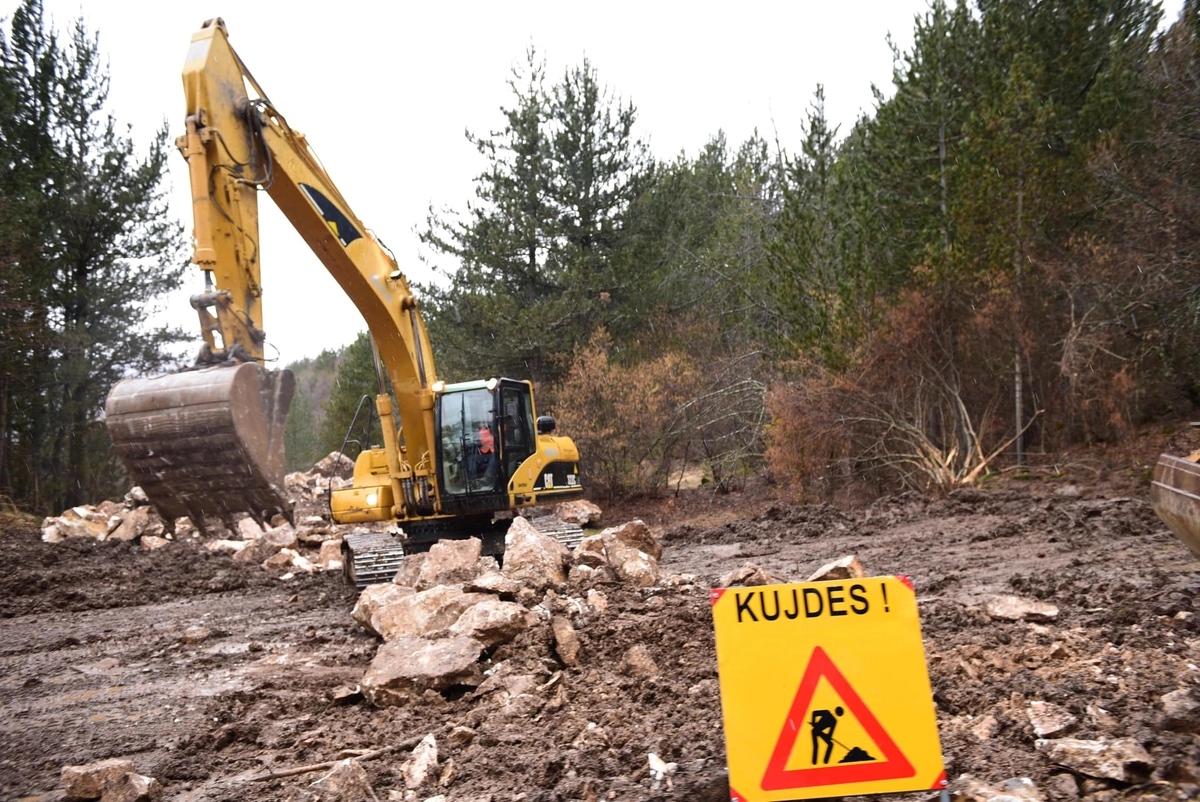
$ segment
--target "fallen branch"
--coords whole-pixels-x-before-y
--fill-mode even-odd
[[[340,760],[332,760],[268,773],[250,778],[252,782],[266,781],[319,771],[332,769]],[[399,751],[415,748],[421,741],[423,736],[411,738],[398,744],[367,752],[351,759],[360,760],[369,760]]]

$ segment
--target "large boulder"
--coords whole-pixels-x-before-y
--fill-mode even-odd
[[[405,556],[396,574],[392,580],[395,584],[415,589],[417,585],[424,562],[428,557],[427,553],[422,552]]]
[[[1139,742],[1130,738],[1087,740],[1068,738],[1054,739],[1040,739],[1035,742],[1036,749],[1046,755],[1051,761],[1080,774],[1100,779],[1108,779],[1126,783],[1138,783],[1147,781],[1154,765],[1151,757]]]
[[[368,585],[360,594],[351,614],[353,620],[370,633],[381,637],[380,625],[377,619],[378,613],[389,604],[408,596],[414,595],[415,591],[411,588],[388,583]]]
[[[662,547],[654,538],[649,527],[643,521],[635,519],[622,525],[605,529],[600,534],[608,543],[614,540],[651,556],[657,561],[662,557]]]
[[[651,587],[659,581],[660,575],[657,559],[651,555],[628,545],[622,541],[613,538],[605,545],[609,564],[616,575],[622,582],[639,587]]]
[[[336,476],[345,479],[352,477],[355,463],[347,456],[337,451],[333,451],[316,463],[313,468],[313,472],[323,477]]]
[[[465,611],[449,629],[451,635],[471,637],[489,647],[495,646],[510,641],[536,621],[536,615],[519,604],[490,598],[475,604]]]
[[[597,568],[608,563],[608,557],[605,545],[605,538],[600,535],[584,537],[572,552],[572,558],[575,565],[581,565],[593,568]]]
[[[493,596],[480,593],[467,593],[459,588],[450,586],[438,586],[427,590],[403,596],[389,602],[380,609],[373,619],[377,624],[379,634],[387,641],[403,638],[416,637],[436,638],[447,634],[458,619],[471,607],[482,602],[495,600]]]
[[[64,766],[61,770],[61,783],[65,789],[65,798],[71,800],[96,799],[100,797],[106,784],[127,773],[135,772],[135,767],[132,759],[114,758],[88,764]]]
[[[360,684],[365,697],[376,706],[402,705],[418,697],[427,690],[441,691],[457,686],[477,687],[483,678],[477,661],[485,647],[480,643],[466,636],[455,636],[434,640],[419,638],[403,637],[386,643],[380,648]]]
[[[864,578],[868,575],[865,569],[855,555],[847,555],[822,566],[812,573],[806,581],[810,582],[825,581],[835,581]]]
[[[462,540],[442,540],[432,545],[420,567],[416,582],[416,589],[424,590],[440,585],[452,585],[465,583],[478,576],[480,569],[481,541],[475,537]]]
[[[105,785],[101,798],[101,802],[155,802],[162,798],[162,787],[157,779],[130,772],[121,775]]]
[[[374,802],[378,799],[371,786],[368,774],[359,761],[354,759],[345,759],[335,763],[330,771],[309,786],[323,802]]]
[[[600,507],[588,500],[576,500],[558,503],[553,510],[555,517],[564,522],[582,526],[595,523],[600,523],[602,519],[602,511]]]
[[[339,570],[343,567],[341,550],[342,538],[335,539],[326,540],[321,543],[317,559],[315,565],[322,570]]]
[[[568,549],[553,538],[540,532],[522,516],[513,520],[506,536],[506,547],[503,573],[511,578],[521,580],[536,590],[565,582],[567,577],[567,566],[570,556]]]
[[[110,540],[131,541],[141,536],[149,526],[153,512],[153,508],[146,506],[139,506],[125,512],[121,517],[121,521],[118,525],[109,535]]]

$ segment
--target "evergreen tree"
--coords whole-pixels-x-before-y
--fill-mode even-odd
[[[0,180],[4,204],[14,211],[16,265],[10,274],[33,308],[33,336],[4,344],[4,363],[31,366],[36,372],[18,371],[23,384],[14,389],[10,381],[5,406],[11,436],[3,472],[14,494],[42,508],[57,509],[115,492],[119,475],[99,418],[108,389],[122,376],[161,369],[171,361],[163,347],[182,338],[178,332],[147,329],[144,322],[155,298],[178,285],[184,268],[182,231],[168,216],[163,182],[168,152],[166,130],[159,133],[145,157],[139,157],[132,141],[118,132],[115,119],[104,111],[108,85],[96,39],[77,21],[64,45],[47,26],[39,1],[26,0],[13,18],[10,38],[3,42],[0,74],[6,171]]]
[[[631,137],[635,110],[610,99],[600,87],[591,64],[567,72],[562,83],[548,91],[544,84],[544,66],[532,49],[524,66],[510,79],[515,104],[503,110],[506,126],[485,139],[468,134],[468,139],[489,162],[488,169],[476,179],[476,203],[470,204],[464,220],[432,215],[422,240],[450,266],[434,266],[445,281],[422,288],[427,322],[439,357],[440,373],[454,379],[504,374],[542,380],[559,374],[556,359],[569,355],[574,343],[585,340],[590,330],[603,322],[604,299],[627,287],[613,256],[625,228],[624,215],[640,186],[639,177],[646,168],[645,147]]]

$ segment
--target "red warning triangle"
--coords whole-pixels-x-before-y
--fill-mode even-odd
[[[766,791],[899,779],[915,776],[916,770],[822,648],[818,646],[813,651],[763,777],[761,787]],[[804,719],[822,677],[831,685],[881,752],[882,760],[787,770],[787,765],[801,731],[812,725]]]

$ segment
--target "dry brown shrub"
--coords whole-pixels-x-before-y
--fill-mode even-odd
[[[682,456],[687,438],[682,409],[693,396],[699,381],[699,370],[684,356],[673,352],[628,366],[610,359],[611,341],[603,329],[592,336],[587,345],[577,349],[565,382],[558,389],[559,420],[580,448],[585,483],[611,499],[627,495],[653,494],[665,486],[673,461]]]
[[[913,293],[905,296],[886,313],[874,337],[851,355],[848,368],[836,373],[805,357],[795,365],[791,381],[773,388],[767,399],[771,418],[767,455],[774,474],[817,496],[831,498],[855,483],[879,490],[902,487],[943,492],[979,479],[1013,438],[997,434],[994,420],[995,398],[981,405],[967,399],[958,358],[961,348],[947,312],[927,295]]]

